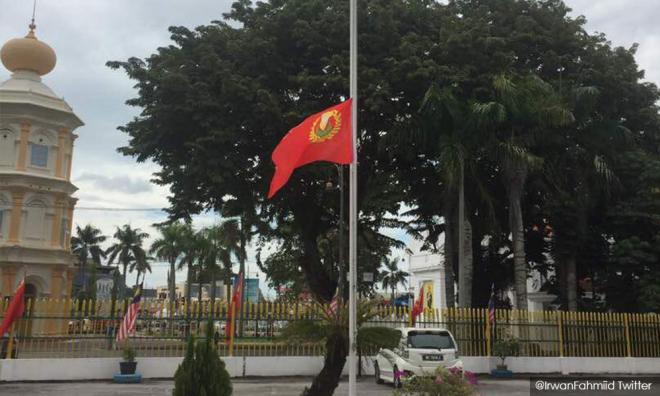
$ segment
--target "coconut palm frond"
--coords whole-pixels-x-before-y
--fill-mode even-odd
[[[486,103],[474,103],[471,107],[472,114],[478,127],[480,128],[500,124],[506,120],[506,109],[501,103],[495,102],[488,102]]]
[[[574,122],[575,118],[572,112],[566,108],[562,106],[558,105],[554,105],[541,109],[540,117],[543,124],[550,127],[560,127],[568,125]]]
[[[580,102],[586,100],[592,100],[598,97],[600,93],[600,91],[597,87],[593,86],[585,86],[579,87],[574,89],[573,94],[576,102]]]
[[[458,185],[461,173],[461,168],[466,158],[464,147],[459,142],[453,141],[446,141],[441,145],[439,159],[439,166],[444,178],[449,185],[454,186]]]
[[[497,155],[507,163],[517,167],[524,166],[530,169],[535,169],[540,168],[543,164],[543,159],[530,153],[525,147],[514,144],[510,141],[500,142],[497,146]]]

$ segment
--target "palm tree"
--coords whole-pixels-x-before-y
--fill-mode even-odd
[[[150,248],[149,252],[154,255],[160,260],[167,261],[170,265],[168,281],[168,286],[170,305],[170,313],[172,313],[175,307],[176,293],[175,267],[179,259],[183,252],[184,245],[186,242],[186,236],[188,231],[189,225],[176,222],[171,224],[159,227],[160,237],[153,242]]]
[[[146,256],[140,260],[134,260],[131,264],[129,270],[130,274],[134,271],[138,272],[137,273],[135,286],[137,287],[140,283],[143,283],[147,272],[151,273],[152,271],[150,263],[154,258]],[[140,282],[140,275],[143,274],[142,282]]]
[[[118,227],[114,235],[115,243],[106,250],[108,257],[108,264],[112,264],[115,262],[123,267],[122,276],[122,286],[120,295],[123,299],[123,293],[126,286],[126,278],[129,265],[137,261],[146,261],[146,253],[142,246],[144,241],[149,235],[138,228],[132,228],[127,224],[120,228]]]
[[[582,249],[595,240],[604,238],[603,234],[593,228],[593,217],[599,218],[603,201],[609,198],[611,192],[620,186],[620,181],[611,169],[616,152],[634,147],[634,139],[630,131],[617,122],[604,119],[594,111],[599,91],[593,87],[580,87],[570,90],[566,96],[576,118],[576,123],[557,139],[558,149],[548,150],[553,154],[544,165],[544,171],[553,199],[550,209],[550,220],[553,231],[553,256],[557,264],[557,277],[559,281],[562,307],[570,311],[578,311],[577,286],[577,263]]]
[[[465,182],[467,172],[473,184],[480,185],[474,163],[478,157],[477,149],[480,145],[479,131],[473,127],[473,115],[467,103],[457,100],[452,88],[441,88],[433,83],[426,93],[419,111],[420,112],[418,133],[414,136],[420,146],[431,146],[434,165],[439,171],[437,183],[442,184],[443,196],[442,195],[445,240],[444,247],[447,264],[445,268],[445,286],[447,306],[454,306],[454,257],[457,257],[458,265],[459,307],[471,307],[473,266],[472,256],[470,216],[466,213]],[[481,200],[487,200],[482,195]],[[476,190],[483,191],[483,187]]]
[[[486,103],[478,103],[473,106],[473,111],[479,125],[492,128],[492,133],[488,135],[491,142],[488,146],[497,148],[495,155],[502,167],[502,174],[507,190],[509,209],[509,223],[511,235],[514,266],[514,280],[516,295],[516,308],[527,310],[527,275],[528,271],[525,248],[522,207],[521,203],[527,178],[530,172],[541,167],[543,160],[531,152],[539,132],[564,126],[574,121],[574,116],[563,104],[561,99],[550,85],[534,75],[512,77],[501,74],[493,79],[493,101]]]
[[[86,290],[85,270],[89,259],[91,258],[95,267],[101,265],[101,259],[107,257],[100,245],[102,243],[106,240],[106,236],[102,235],[101,230],[88,223],[84,228],[80,228],[80,226],[76,225],[76,235],[71,238],[72,252],[78,256],[80,263],[82,284],[82,288],[81,292],[84,294]]]
[[[405,288],[409,274],[408,272],[403,271],[398,268],[399,259],[394,259],[387,259],[384,261],[385,269],[379,275],[381,280],[381,284],[384,290],[391,290],[391,299],[393,305],[395,298],[395,293],[398,285],[402,285]]]
[[[191,290],[193,276],[197,271],[197,279],[201,277],[196,265],[201,254],[202,242],[199,232],[195,232],[190,224],[185,224],[181,232],[181,257],[177,265],[177,270],[180,270],[186,266],[187,272],[186,303],[186,315],[189,316],[190,312]]]
[[[216,289],[216,278],[219,273],[224,274],[223,279],[228,291],[227,297],[229,300],[230,286],[230,281],[232,270],[231,253],[237,248],[234,221],[230,220],[218,225],[207,228],[202,231],[203,246],[202,257],[203,266],[211,278],[211,300],[215,303]],[[222,268],[217,265],[222,263]]]
[[[303,319],[289,322],[283,330],[280,337],[288,343],[296,344],[322,341],[326,346],[323,369],[314,379],[311,387],[304,390],[301,396],[332,396],[337,386],[346,361],[348,340],[348,304],[341,304],[335,313],[320,304],[318,312],[322,312],[320,320],[316,319]],[[401,334],[399,330],[383,327],[364,325],[379,315],[375,301],[370,301],[361,301],[357,307],[357,351],[377,350],[381,348],[393,348],[401,341]],[[343,343],[337,340],[344,339]]]

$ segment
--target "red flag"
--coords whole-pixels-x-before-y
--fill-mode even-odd
[[[237,278],[236,284],[234,286],[234,291],[232,295],[229,310],[227,314],[227,321],[226,325],[225,330],[226,343],[229,343],[231,335],[235,332],[234,329],[234,325],[235,321],[232,315],[232,311],[237,314],[240,310],[241,297],[243,292],[244,277],[242,272],[240,272]]]
[[[423,288],[420,288],[420,291],[419,296],[417,301],[415,301],[411,314],[412,316],[412,324],[414,327],[417,317],[423,312],[424,306],[424,292]]]
[[[274,196],[279,189],[286,184],[295,169],[304,165],[318,161],[326,161],[341,164],[350,164],[352,160],[352,147],[351,108],[352,98],[309,117],[288,132],[272,153],[272,159],[276,168],[270,187],[268,198]]]
[[[15,320],[19,319],[23,315],[25,308],[24,300],[25,284],[24,280],[22,280],[10,302],[8,307],[6,311],[1,325],[0,326],[0,337],[4,336]]]

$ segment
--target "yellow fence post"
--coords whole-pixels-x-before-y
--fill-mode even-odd
[[[559,347],[559,355],[560,357],[564,357],[564,347],[563,332],[562,315],[562,311],[557,311],[557,323]]]
[[[623,316],[624,322],[624,331],[626,342],[627,353],[627,357],[631,357],[632,356],[631,351],[631,343],[630,334],[629,323],[628,314],[624,312]]]
[[[489,312],[487,308],[484,312],[486,323],[486,350],[487,356],[492,356],[492,351],[491,326],[489,316]]]

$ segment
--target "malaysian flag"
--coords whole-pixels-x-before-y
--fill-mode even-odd
[[[137,318],[140,308],[141,297],[142,289],[142,283],[137,288],[134,295],[133,299],[128,307],[116,336],[116,341],[119,342],[127,338],[130,333],[134,332]]]
[[[488,304],[488,318],[490,323],[494,323],[495,319],[495,295],[494,282],[491,286],[491,293],[490,298]]]
[[[227,322],[225,328],[226,345],[229,345],[231,341],[231,337],[235,334],[236,323],[235,317],[240,311],[244,285],[244,275],[241,271],[235,279],[233,295],[231,296],[231,300],[229,310],[227,314]]]
[[[325,311],[327,316],[337,316],[339,305],[340,304],[339,299],[340,290],[338,288],[337,290],[327,309],[324,305],[323,308]]]

